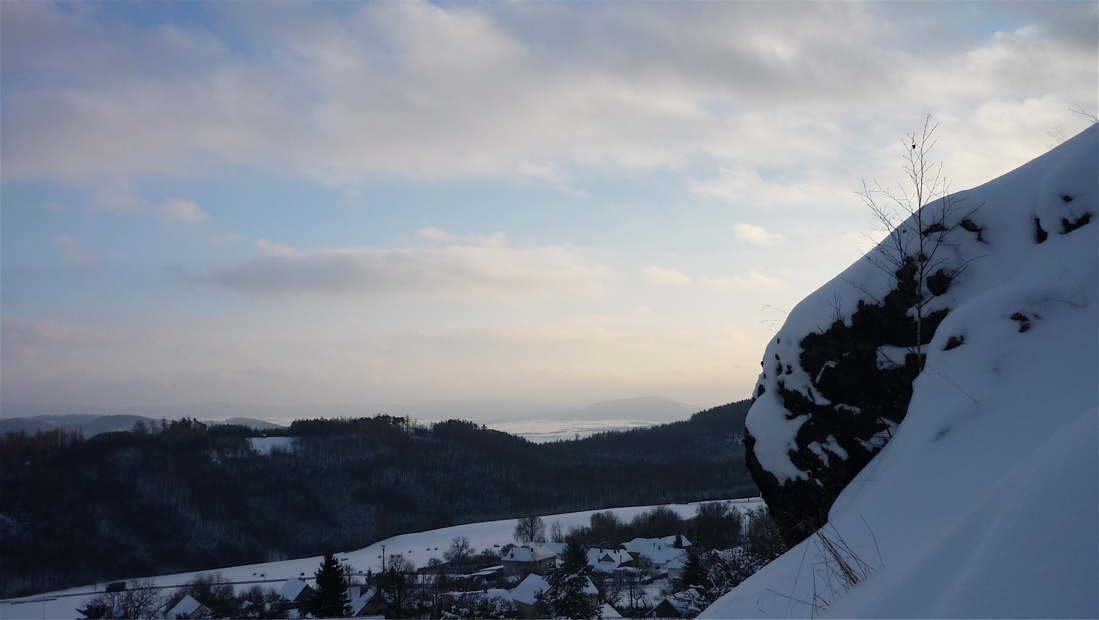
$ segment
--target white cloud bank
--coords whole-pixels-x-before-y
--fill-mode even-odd
[[[355,248],[300,251],[290,247],[260,242],[270,254],[254,258],[236,266],[185,276],[191,282],[215,285],[251,294],[278,295],[312,294],[317,295],[408,295],[426,297],[514,300],[544,295],[590,296],[604,294],[610,274],[606,268],[587,259],[578,250],[557,246],[516,248],[509,245],[504,236],[498,234],[483,239],[476,245],[452,245],[424,248]],[[420,236],[433,240],[451,240],[451,235],[436,229],[425,229]]]
[[[736,238],[755,245],[766,246],[774,245],[784,238],[780,235],[768,232],[764,227],[747,223],[741,223],[734,227]]]
[[[1069,109],[1095,106],[1094,34],[1076,33],[1064,12],[1094,24],[1094,3],[1059,6],[1056,16],[1024,15],[1032,24],[960,46],[919,47],[893,13],[914,11],[925,22],[930,16],[911,7],[852,3],[549,4],[307,3],[222,5],[213,24],[141,29],[111,15],[101,4],[70,11],[48,3],[4,2],[3,34],[5,83],[3,128],[6,151],[4,178],[58,178],[75,181],[144,174],[191,174],[215,164],[261,166],[339,184],[355,184],[378,174],[429,177],[497,176],[539,178],[561,187],[574,167],[679,168],[701,155],[722,167],[718,180],[698,181],[699,193],[723,198],[745,189],[753,199],[808,203],[830,194],[831,184],[810,174],[800,183],[763,181],[757,168],[819,161],[821,169],[845,165],[861,144],[895,134],[930,112],[944,119],[944,133],[972,126],[959,150],[981,154],[969,167],[999,170],[1018,164],[995,150],[975,147],[1004,133],[1019,141],[1031,111],[1020,103],[1045,98],[1054,114],[1046,123],[1071,122]],[[986,127],[972,109],[981,102],[1002,102],[997,123]],[[250,48],[267,50],[259,57],[232,52]],[[1049,126],[1030,138],[1041,143]]]

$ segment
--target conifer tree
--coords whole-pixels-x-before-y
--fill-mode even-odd
[[[547,605],[552,616],[560,618],[580,619],[601,618],[601,609],[594,598],[585,593],[590,582],[589,577],[593,568],[587,563],[586,553],[579,539],[573,536],[567,542],[562,564],[550,570],[547,575],[548,589],[542,599]]]
[[[336,559],[332,553],[326,553],[320,568],[316,572],[316,587],[315,592],[308,606],[309,611],[315,617],[327,618],[344,617],[347,613],[350,603],[347,593],[348,583],[344,568]]]

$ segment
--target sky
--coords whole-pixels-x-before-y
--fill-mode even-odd
[[[879,232],[858,193],[864,183],[901,184],[907,134],[937,122],[933,154],[956,191],[978,185],[1023,164],[1086,128],[1099,110],[1099,2],[313,2],[3,2],[0,6],[0,398],[4,404],[77,404],[112,407],[221,402],[268,404],[409,404],[436,400],[511,399],[570,405],[654,395],[706,407],[750,397],[766,343],[795,304],[858,259]]]

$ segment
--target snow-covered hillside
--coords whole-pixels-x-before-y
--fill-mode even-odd
[[[426,566],[432,558],[441,560],[455,537],[466,537],[475,550],[492,549],[511,542],[516,522],[512,519],[455,526],[431,531],[395,536],[359,550],[336,554],[338,558],[360,572],[370,570],[376,574],[381,570],[383,547],[388,558],[399,553],[419,567]],[[73,618],[81,616],[76,610],[90,597],[104,590],[106,584],[98,584],[0,602],[0,618]],[[226,580],[239,584],[256,584],[277,588],[288,579],[301,576],[310,581],[321,564],[322,556],[203,571],[207,573],[219,572]],[[589,525],[592,514],[603,510],[570,513],[542,516],[547,528],[558,522],[566,532],[569,528]],[[166,588],[184,585],[201,572],[150,577],[156,586]],[[606,508],[625,523],[642,513],[651,510],[653,506]],[[730,505],[743,513],[758,507],[763,503],[757,498],[728,500]],[[668,505],[670,509],[685,518],[695,517],[698,503]]]
[[[888,443],[839,495],[828,514],[827,540],[813,535],[713,604],[701,617],[1098,617],[1099,613],[1099,403],[1096,384],[1099,377],[1099,228],[1097,204],[1099,126],[1094,126],[1045,155],[980,187],[958,194],[978,224],[977,238],[949,246],[966,268],[936,303],[949,310],[926,348],[926,366],[913,383],[907,414]],[[887,274],[873,264],[873,253],[801,302],[765,355],[798,359],[800,336],[828,326],[836,316],[849,318],[859,300],[877,290],[888,290]],[[795,435],[808,416],[789,416],[775,392],[774,376],[761,378],[764,389],[747,420],[761,465],[780,481],[805,479],[809,474],[792,460]],[[848,458],[833,444],[818,442],[814,451],[823,463]],[[826,551],[827,541],[840,545],[839,557],[857,572],[843,575],[836,557]],[[798,368],[784,373],[796,385]]]

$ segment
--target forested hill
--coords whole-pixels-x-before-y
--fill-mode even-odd
[[[198,570],[359,548],[392,535],[477,521],[598,508],[751,496],[757,492],[744,466],[742,436],[747,400],[696,413],[690,420],[623,432],[608,432],[579,440],[540,444],[468,422],[453,420],[426,426],[398,417],[297,421],[284,431],[287,438],[255,436],[260,433],[244,426],[208,426],[190,419],[85,438],[62,430],[31,435],[9,432],[0,443],[0,594],[5,597],[121,578]]]

